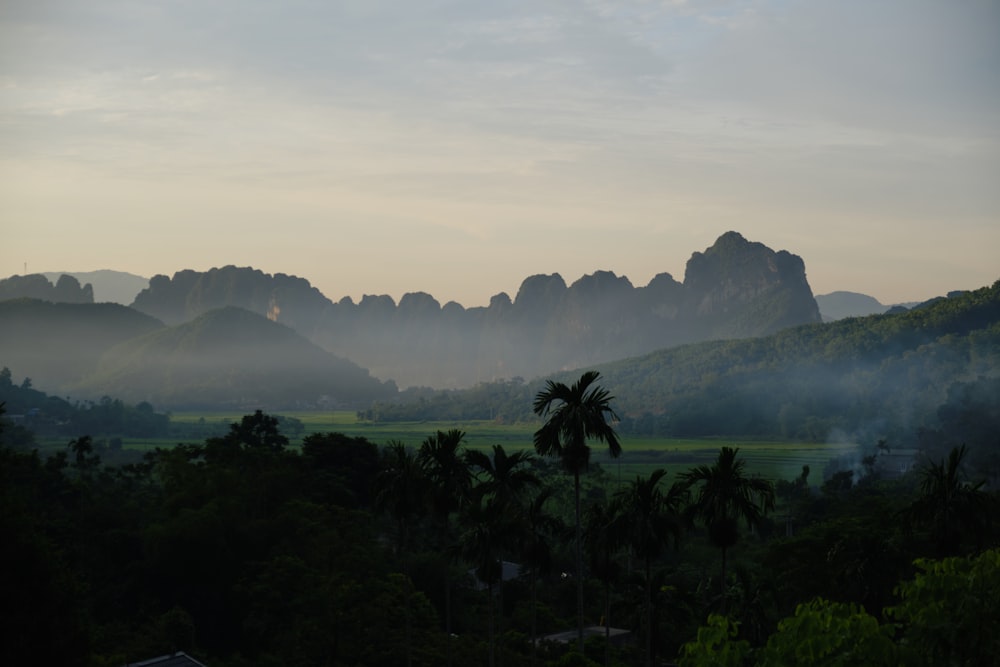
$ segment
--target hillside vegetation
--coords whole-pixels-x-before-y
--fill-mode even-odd
[[[57,303],[35,299],[22,298],[0,301],[0,366],[6,366],[21,375],[28,375],[38,385],[54,391],[80,381],[96,367],[102,355],[115,345],[124,341],[163,328],[163,323],[152,317],[121,305],[110,303]]]
[[[989,389],[1000,368],[1000,282],[988,287],[934,302],[904,313],[880,315],[791,328],[770,336],[686,345],[612,363],[595,365],[614,397],[622,433],[691,437],[710,436],[768,436],[822,441],[838,435],[871,442],[882,437],[913,441],[920,428],[938,427],[938,408],[960,393],[969,401]],[[541,379],[531,382],[511,381],[482,384],[468,391],[440,392],[414,390],[403,394],[407,403],[375,406],[367,416],[375,420],[468,418],[530,420],[530,397],[541,387]],[[570,381],[578,370],[552,375],[559,381]]]
[[[105,354],[96,372],[71,389],[75,392],[90,394],[101,392],[179,409],[209,406],[324,406],[357,405],[396,394],[395,385],[381,383],[357,365],[332,355],[298,335],[294,330],[242,309],[229,307],[209,312],[186,324],[161,329],[117,345]]]

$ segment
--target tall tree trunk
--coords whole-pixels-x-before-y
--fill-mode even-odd
[[[503,637],[503,616],[504,612],[503,601],[504,579],[503,572],[504,562],[501,554],[500,561],[500,578],[498,586],[498,604],[497,627],[497,663],[498,667],[502,667],[504,646]]]
[[[445,604],[446,626],[446,654],[447,666],[451,667],[453,662],[451,615],[451,587],[450,562],[446,563],[445,586]]]
[[[579,471],[575,469],[574,474],[575,516],[575,537],[577,592],[577,617],[578,647],[580,654],[584,655],[584,641],[583,637],[584,621],[583,574],[582,541],[581,514],[580,483]]]
[[[489,612],[488,616],[489,620],[488,636],[489,644],[489,667],[496,667],[495,654],[494,612],[493,587],[491,582],[488,586],[488,600],[487,600]]]
[[[647,664],[652,667],[654,659],[653,653],[652,628],[652,596],[651,565],[650,558],[647,556],[645,560],[646,596],[645,607],[646,605],[646,614]]]
[[[408,586],[410,582],[410,572],[409,561],[405,553],[405,548],[408,541],[408,533],[405,522],[400,519],[399,526],[399,550],[397,556],[403,566],[404,581],[402,582],[404,599],[404,633],[405,663],[407,667],[412,667],[411,595]]]
[[[446,647],[446,657],[447,667],[452,667],[453,662],[452,633],[451,590],[452,590],[451,577],[451,559],[448,555],[445,561],[444,576],[445,600],[444,598],[445,610],[445,625],[447,642]],[[449,543],[449,530],[448,519],[446,516],[443,521],[439,526],[439,545],[443,553],[450,553],[446,547]]]
[[[610,576],[606,576],[605,581],[605,592],[604,615],[603,619],[605,628],[605,667],[610,667],[610,591],[611,589]]]
[[[726,594],[727,590],[726,579],[727,549],[726,547],[722,547],[722,555],[721,584],[720,589],[721,595],[720,606],[721,614],[726,614],[727,606],[727,599]]]
[[[534,667],[537,663],[537,646],[538,642],[537,625],[537,575],[533,567],[531,581],[531,639],[532,643],[531,650],[531,666]]]

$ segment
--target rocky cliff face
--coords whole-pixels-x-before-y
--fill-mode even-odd
[[[93,288],[89,283],[81,287],[80,283],[75,277],[65,274],[60,275],[54,284],[49,281],[44,274],[32,274],[24,276],[16,275],[0,281],[0,301],[19,298],[29,298],[38,299],[55,303],[94,303]]]
[[[212,310],[228,306],[236,306],[265,316],[274,321],[285,324],[308,336],[323,313],[332,303],[305,279],[284,274],[271,275],[248,267],[227,266],[203,272],[186,270],[175,273],[172,278],[159,274],[150,279],[149,286],[137,295],[131,307],[157,318],[169,325],[182,324]]]
[[[750,242],[735,232],[727,232],[710,248],[692,255],[682,284],[667,273],[658,274],[647,286],[635,287],[626,277],[600,270],[569,285],[558,274],[530,276],[523,281],[514,299],[501,292],[487,306],[467,309],[452,301],[443,306],[429,293],[408,293],[397,303],[388,296],[367,295],[357,304],[347,297],[334,304],[303,279],[280,274],[273,276],[248,268],[226,267],[203,273],[182,270],[171,278],[156,275],[132,306],[169,323],[184,322],[223,304],[242,307],[292,327],[330,351],[370,369],[375,377],[394,380],[402,386],[460,387],[501,378],[534,377],[557,370],[623,358],[674,345],[708,339],[764,335],[788,326],[821,321],[817,305],[807,282],[802,258]]]
[[[736,232],[727,232],[703,253],[694,253],[687,264],[684,285],[686,309],[683,317],[699,324],[699,337],[714,338],[765,335],[796,324],[821,321],[819,310],[806,279],[804,263],[801,258],[784,250],[776,252],[760,243],[750,242]]]

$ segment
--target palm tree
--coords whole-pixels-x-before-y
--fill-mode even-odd
[[[550,538],[553,536],[567,533],[566,526],[557,518],[545,512],[544,505],[552,495],[551,488],[544,488],[529,502],[524,513],[523,532],[520,536],[520,556],[530,576],[531,608],[531,633],[532,641],[531,664],[537,664],[537,582],[539,574],[545,574],[551,571],[552,557]]]
[[[464,456],[467,465],[478,470],[476,474],[480,484],[476,487],[476,493],[482,495],[490,495],[497,501],[504,504],[517,503],[526,489],[539,483],[537,475],[527,467],[534,458],[528,451],[517,451],[508,455],[502,445],[493,445],[493,458],[478,450],[468,450]]]
[[[991,513],[988,494],[981,490],[985,482],[971,483],[965,480],[960,467],[967,451],[964,444],[951,450],[947,462],[931,463],[920,471],[920,496],[907,508],[907,517],[911,523],[927,527],[940,557],[960,554],[962,541],[972,538],[978,548],[982,546],[982,538],[987,531]]]
[[[408,576],[408,561],[406,554],[409,543],[409,528],[412,520],[420,515],[427,494],[427,478],[413,455],[402,442],[392,441],[384,448],[382,456],[382,468],[375,478],[375,505],[377,509],[390,515],[396,525],[396,557],[403,567],[404,574]],[[406,596],[406,603],[404,607],[404,630],[406,661],[407,666],[412,665],[410,596]]]
[[[591,448],[587,445],[588,438],[606,442],[611,457],[619,457],[622,449],[616,433],[606,418],[617,420],[617,416],[609,405],[613,397],[604,389],[593,383],[600,377],[597,371],[587,371],[571,386],[549,380],[544,390],[536,395],[533,405],[534,412],[547,420],[534,434],[533,441],[536,452],[542,456],[558,456],[564,467],[574,478],[575,524],[575,543],[577,594],[578,648],[583,654],[583,571],[580,498],[580,473],[588,468]]]
[[[485,498],[498,506],[498,511],[507,518],[508,524],[510,544],[500,543],[498,551],[502,568],[504,552],[508,546],[513,547],[517,542],[517,534],[525,530],[524,522],[525,508],[520,500],[526,489],[539,483],[537,476],[527,467],[534,457],[527,451],[518,451],[508,455],[501,445],[494,445],[492,459],[481,451],[473,450],[466,452],[465,459],[469,466],[478,469],[479,484],[475,487],[474,494],[477,498]],[[502,574],[499,583],[499,597],[501,611],[503,608],[503,579]],[[498,631],[502,638],[502,627]],[[501,658],[503,653],[501,644],[500,649]]]
[[[489,625],[489,666],[494,667],[496,662],[493,588],[502,579],[503,571],[501,554],[503,548],[510,540],[512,524],[507,508],[488,495],[476,498],[464,507],[462,514],[462,523],[466,527],[459,539],[460,550],[463,557],[473,565],[477,578],[486,585]]]
[[[452,429],[445,432],[440,430],[423,441],[417,453],[417,462],[430,480],[433,487],[431,498],[433,512],[439,518],[446,518],[460,507],[463,501],[467,499],[471,483],[471,475],[465,462],[463,448],[466,433],[458,429]]]
[[[745,460],[736,458],[740,448],[722,447],[715,464],[698,466],[681,475],[681,479],[688,488],[698,485],[697,495],[691,508],[692,517],[700,518],[708,528],[710,542],[722,551],[721,587],[723,610],[725,605],[726,585],[726,551],[737,542],[739,536],[738,523],[742,518],[751,529],[759,525],[766,513],[774,508],[774,488],[769,481],[744,476]]]
[[[423,441],[417,453],[417,462],[429,481],[431,508],[436,520],[441,551],[451,554],[450,521],[451,514],[460,509],[468,499],[472,479],[462,451],[465,433],[457,428],[445,432],[440,430]],[[445,564],[445,625],[446,637],[451,638],[451,577],[448,571],[451,562]],[[447,651],[447,664],[452,665],[451,643],[449,639]]]
[[[618,574],[619,567],[616,561],[622,539],[619,533],[623,523],[617,521],[616,508],[610,503],[595,502],[589,505],[584,513],[582,538],[589,558],[590,573],[604,583],[604,600],[603,623],[605,630],[605,665],[610,665],[610,614],[611,584]]]
[[[687,490],[684,484],[674,483],[665,495],[659,484],[667,472],[662,468],[655,470],[646,480],[639,476],[614,495],[615,513],[615,522],[619,527],[618,532],[623,542],[629,546],[633,554],[643,561],[646,585],[645,609],[648,664],[653,665],[652,593],[648,582],[652,581],[652,561],[664,551],[672,538],[675,545],[679,542],[682,530],[681,511],[687,496]]]
[[[389,515],[396,523],[396,556],[402,559],[409,545],[409,527],[412,519],[419,515],[426,497],[427,479],[412,453],[400,441],[390,441],[382,451],[381,469],[375,478],[375,492],[374,497],[376,509]]]

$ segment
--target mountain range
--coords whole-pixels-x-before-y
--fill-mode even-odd
[[[63,276],[69,276],[83,285],[91,285],[94,303],[108,302],[129,305],[133,302],[136,294],[147,287],[149,282],[148,278],[126,272],[103,269],[94,271],[78,272],[46,272],[42,274],[46,279],[55,283]],[[25,294],[19,296],[30,296]]]
[[[806,279],[804,260],[786,251],[775,251],[729,231],[703,252],[692,253],[682,283],[665,272],[639,287],[609,271],[597,271],[568,285],[558,273],[526,277],[514,298],[499,292],[486,307],[466,308],[452,301],[442,305],[428,293],[407,293],[397,303],[387,295],[365,295],[358,304],[346,297],[334,303],[303,278],[232,266],[152,277],[128,307],[110,303],[92,304],[94,289],[67,275],[52,285],[42,276],[0,282],[0,320],[13,324],[0,330],[0,364],[58,391],[91,398],[110,393],[127,400],[150,400],[160,406],[254,403],[305,406],[320,401],[354,406],[393,396],[397,386],[466,387],[495,379],[538,376],[627,358],[697,341],[752,338],[821,320],[820,311]],[[9,300],[16,287],[32,284],[35,300]],[[50,303],[56,292],[85,303]]]
[[[785,251],[776,252],[733,231],[722,235],[711,248],[692,254],[682,283],[662,272],[641,288],[609,271],[597,271],[568,285],[559,274],[526,277],[513,300],[506,292],[493,296],[488,306],[467,309],[452,301],[442,305],[432,296],[423,292],[405,293],[398,304],[388,295],[367,295],[357,303],[346,297],[334,304],[302,278],[230,266],[204,272],[182,271],[171,277],[153,276],[148,288],[139,293],[131,307],[173,325],[225,305],[236,305],[291,327],[328,351],[356,362],[381,378],[391,378],[402,386],[462,387],[502,378],[524,376],[605,362],[697,340],[759,336],[790,326],[820,321],[819,311],[808,284],[802,259]]]

